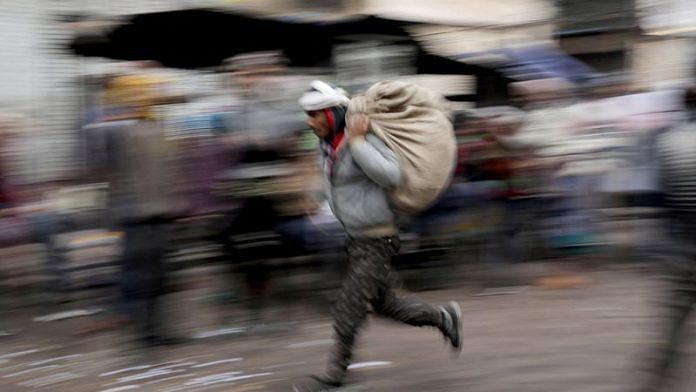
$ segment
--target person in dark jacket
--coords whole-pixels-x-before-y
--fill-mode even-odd
[[[117,229],[123,232],[123,255],[121,259],[123,293],[126,313],[134,321],[137,337],[145,347],[177,343],[178,340],[164,334],[160,296],[164,293],[166,272],[165,259],[171,222],[184,211],[174,157],[165,138],[163,122],[151,114],[151,106],[166,99],[156,95],[155,91],[161,80],[143,75],[131,75],[114,78],[106,90],[114,113],[109,116],[97,127],[106,137],[108,148],[106,179],[109,183],[108,207],[110,223]]]
[[[685,328],[696,302],[696,119],[696,85],[687,89],[684,99],[688,120],[659,136],[657,146],[660,177],[664,194],[664,203],[667,209],[670,243],[666,249],[669,286],[663,308],[666,314],[664,325],[664,338],[661,345],[655,352],[655,362],[651,367],[651,379],[645,385],[644,392],[672,391],[673,374],[678,357],[678,351],[683,344],[687,332]]]

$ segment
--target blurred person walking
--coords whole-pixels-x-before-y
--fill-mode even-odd
[[[534,146],[518,145],[516,137],[525,119],[525,113],[512,107],[493,107],[480,110],[479,115],[487,117],[488,129],[488,147],[484,155],[486,159],[482,164],[482,173],[490,180],[498,181],[504,184],[504,188],[499,197],[491,200],[491,204],[498,207],[499,221],[491,227],[484,241],[482,252],[482,258],[489,270],[489,279],[484,279],[484,287],[480,295],[507,293],[515,293],[516,289],[510,290],[512,286],[519,285],[514,274],[510,274],[510,265],[528,260],[532,254],[532,243],[540,237],[543,221],[544,206],[548,203],[543,194],[548,186],[548,177],[553,169],[553,161],[541,159],[537,156]]]
[[[12,145],[12,140],[18,130],[20,122],[20,117],[9,113],[0,113],[0,243],[7,245],[14,245],[15,236],[18,231],[16,228],[24,225],[19,224],[18,217],[21,210],[17,207],[20,199],[16,188],[9,179],[10,175],[8,165],[8,156],[11,151]],[[4,321],[0,326],[0,337],[13,335],[16,332],[8,329]],[[0,317],[0,320],[5,321],[7,317]]]
[[[134,322],[136,337],[145,347],[177,343],[176,339],[165,336],[162,319],[162,310],[160,298],[163,293],[166,273],[165,254],[167,248],[169,224],[183,210],[178,195],[172,154],[167,147],[162,123],[152,115],[152,105],[162,102],[166,99],[156,92],[162,81],[154,76],[140,75],[116,76],[107,84],[106,97],[108,114],[103,122],[94,127],[93,132],[100,131],[106,142],[106,158],[101,161],[109,183],[109,211],[111,224],[124,233],[121,266],[122,273],[121,280],[126,315]]]
[[[346,125],[346,109],[349,99],[344,92],[323,82],[316,81],[311,84],[311,89],[302,96],[300,103],[309,116],[307,123],[320,140],[320,159],[328,185],[327,198],[335,215],[347,232],[348,271],[333,309],[334,325],[334,345],[325,374],[294,384],[295,391],[323,391],[341,386],[345,380],[357,334],[370,311],[412,326],[429,326],[438,328],[456,351],[461,349],[461,310],[455,302],[436,308],[418,299],[397,297],[392,286],[391,258],[398,253],[400,244],[397,225],[397,215],[389,201],[388,191],[400,184],[402,173],[396,154],[370,131],[370,121],[364,116],[351,117]]]
[[[671,390],[675,368],[679,355],[679,350],[685,341],[687,322],[696,302],[696,217],[696,85],[691,85],[684,94],[684,102],[688,115],[688,120],[660,136],[657,144],[661,183],[663,187],[668,215],[670,243],[666,251],[669,256],[668,269],[669,273],[668,278],[669,285],[663,308],[666,313],[664,324],[664,339],[656,351],[650,380],[643,386],[645,392],[654,392]]]

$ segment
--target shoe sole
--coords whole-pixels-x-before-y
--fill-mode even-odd
[[[357,389],[354,387],[334,387],[332,388],[326,388],[316,391],[318,392],[322,392],[326,391],[327,392],[331,391],[331,392],[335,391],[336,392],[348,392],[357,391],[361,391],[364,389]],[[306,389],[301,389],[296,386],[293,386],[293,392],[305,392],[308,390]]]
[[[366,387],[357,385],[352,385],[348,386],[344,385],[339,387],[328,387],[321,390],[319,392],[325,391],[338,392],[355,392],[366,391],[367,389]],[[304,392],[308,389],[296,386],[298,385],[293,385],[293,392]]]
[[[448,303],[452,307],[457,318],[456,329],[457,329],[459,345],[455,347],[454,346],[455,356],[458,357],[462,350],[462,343],[463,325],[462,320],[463,314],[460,306],[456,301],[452,301]]]

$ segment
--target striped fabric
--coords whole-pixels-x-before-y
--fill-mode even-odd
[[[690,219],[696,216],[696,122],[689,122],[666,133],[658,140],[658,151],[660,162],[660,172],[668,207],[679,216]]]

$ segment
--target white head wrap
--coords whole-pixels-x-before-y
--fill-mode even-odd
[[[299,103],[305,111],[314,111],[339,106],[347,106],[350,100],[345,90],[339,88],[335,88],[324,82],[316,80],[310,83],[312,90],[307,92],[299,99]]]

